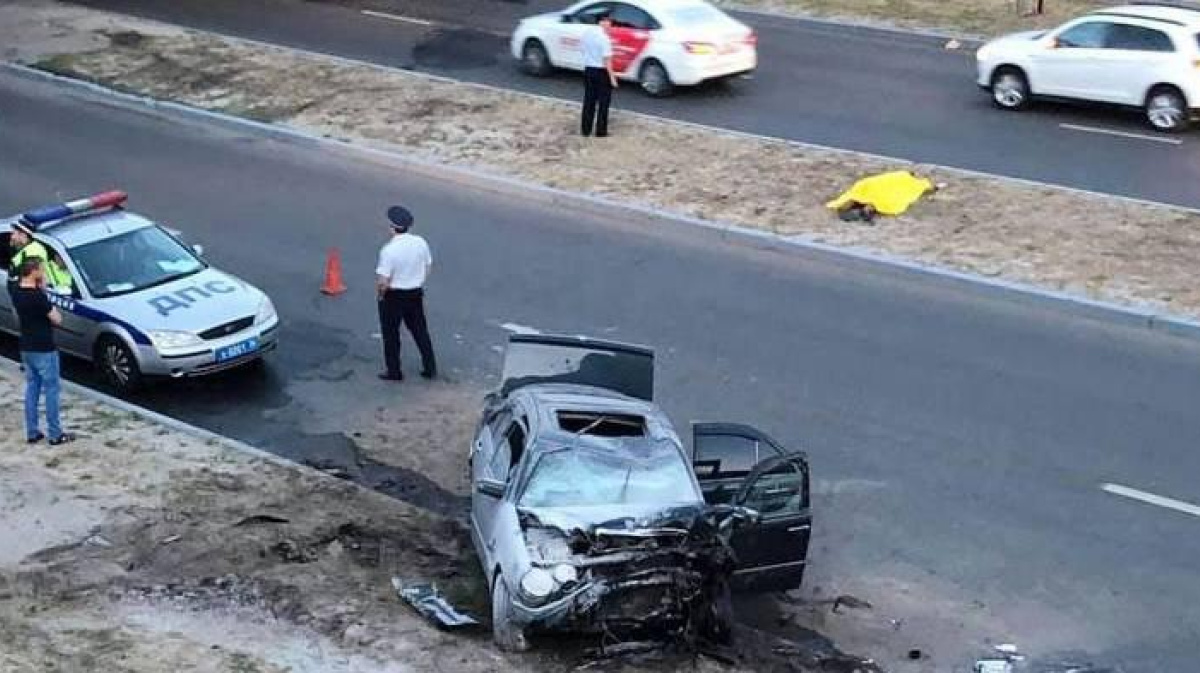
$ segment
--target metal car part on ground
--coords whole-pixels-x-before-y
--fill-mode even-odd
[[[666,415],[653,403],[654,355],[648,348],[578,337],[515,335],[509,338],[500,388],[488,397],[470,454],[472,539],[491,590],[494,640],[504,649],[525,649],[530,631],[601,632],[609,638],[656,638],[693,644],[705,639],[723,642],[732,632],[731,588],[790,589],[802,582],[811,526],[808,461],[802,453],[786,451],[763,433],[745,425],[722,423],[694,424],[692,455],[688,454]]]

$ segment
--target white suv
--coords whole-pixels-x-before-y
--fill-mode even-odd
[[[979,85],[990,92],[997,106],[1014,111],[1025,107],[1033,97],[1072,99],[1138,107],[1144,110],[1148,123],[1158,131],[1171,132],[1183,130],[1200,107],[1200,9],[1147,4],[1116,7],[1090,13],[1049,31],[1019,33],[992,40],[981,47],[976,54]]]

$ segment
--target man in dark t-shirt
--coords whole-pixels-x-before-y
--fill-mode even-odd
[[[61,314],[50,302],[45,292],[44,259],[32,257],[24,259],[19,268],[19,283],[12,293],[12,299],[20,324],[19,348],[26,375],[26,387],[24,405],[27,441],[32,444],[46,437],[39,429],[38,406],[44,392],[48,435],[50,445],[58,445],[71,441],[74,437],[62,431],[59,415],[59,393],[60,387],[59,358],[54,339],[54,327],[61,324]]]

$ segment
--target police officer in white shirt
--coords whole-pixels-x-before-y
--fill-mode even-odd
[[[597,26],[586,32],[581,42],[581,47],[585,69],[585,89],[582,113],[581,131],[583,136],[591,136],[594,128],[596,137],[607,137],[608,116],[612,92],[619,85],[613,66],[613,48],[607,31],[612,25],[611,18],[606,14],[600,16]]]
[[[403,379],[400,361],[400,328],[402,324],[407,327],[418,347],[422,361],[421,376],[430,380],[436,376],[436,362],[428,330],[423,304],[423,286],[427,278],[432,262],[429,246],[423,238],[409,232],[413,222],[412,214],[404,207],[397,205],[387,210],[393,234],[392,238],[380,251],[376,272],[379,313],[386,368],[379,376],[383,380],[398,381]]]

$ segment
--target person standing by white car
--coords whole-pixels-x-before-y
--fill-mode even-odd
[[[611,17],[604,15],[599,18],[596,26],[584,35],[581,44],[584,66],[585,87],[582,111],[581,132],[584,137],[591,136],[594,128],[596,137],[606,137],[608,133],[608,118],[612,92],[618,86],[617,77],[613,67],[613,47],[607,31],[612,26]]]

